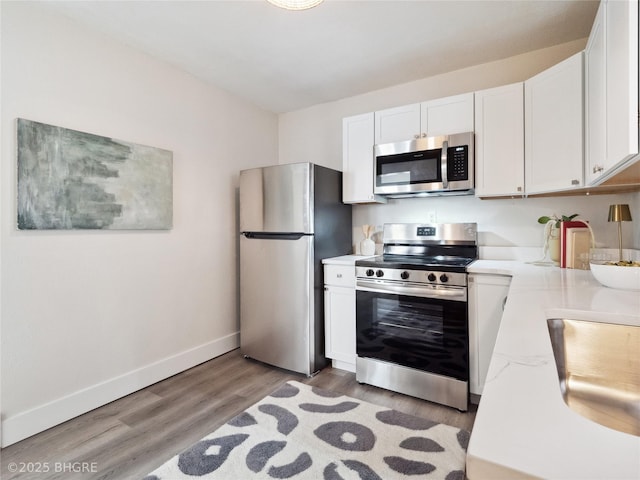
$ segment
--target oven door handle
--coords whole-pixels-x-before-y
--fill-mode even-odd
[[[356,283],[356,290],[377,293],[383,293],[422,297],[425,298],[440,298],[453,301],[458,301],[467,302],[467,292],[465,287],[456,287],[437,285],[426,285],[414,286],[405,284],[399,285],[391,284],[387,282],[383,283],[379,283],[375,281],[370,281],[362,279],[358,279]]]

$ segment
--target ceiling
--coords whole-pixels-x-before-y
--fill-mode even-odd
[[[597,9],[598,1],[578,0],[417,0],[413,1],[351,0],[325,0],[319,7],[304,11],[285,11],[271,5],[266,0],[152,1],[103,1],[47,1],[43,4],[92,28],[276,113],[291,111],[368,92],[582,38],[587,37]]]

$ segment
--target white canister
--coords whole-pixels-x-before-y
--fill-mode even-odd
[[[375,255],[375,244],[373,240],[369,238],[364,238],[360,243],[360,253],[363,255],[370,256]]]

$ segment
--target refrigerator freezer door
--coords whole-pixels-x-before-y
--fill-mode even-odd
[[[313,165],[308,163],[299,163],[295,164],[286,164],[240,171],[240,232],[294,232],[313,233],[312,185]]]
[[[312,374],[315,343],[313,324],[313,236],[301,236],[298,240],[282,239],[275,237],[269,239],[251,238],[241,235],[240,240],[240,284],[241,350],[244,355],[269,364],[308,375]]]

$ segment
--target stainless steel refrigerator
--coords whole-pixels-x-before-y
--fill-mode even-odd
[[[295,163],[240,171],[240,311],[241,353],[247,357],[295,372],[311,375],[327,364],[324,355],[324,315],[322,259],[351,253],[351,206],[341,203],[342,173],[337,171],[309,163]]]

